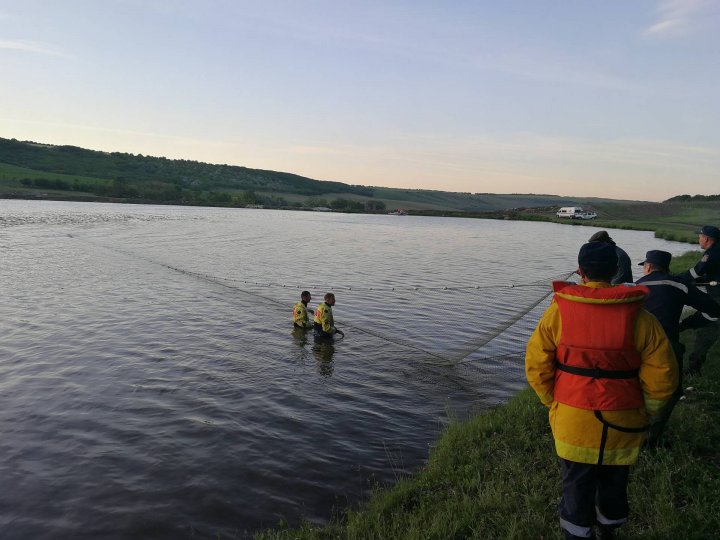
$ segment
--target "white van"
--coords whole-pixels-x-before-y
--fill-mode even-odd
[[[562,207],[557,211],[556,216],[559,218],[570,218],[570,219],[574,218],[576,214],[583,212],[582,207]]]
[[[562,207],[557,211],[556,215],[558,218],[581,219],[593,219],[597,217],[597,214],[594,212],[586,210],[581,207]]]

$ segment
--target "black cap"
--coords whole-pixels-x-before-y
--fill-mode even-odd
[[[618,257],[614,246],[610,244],[599,241],[593,241],[583,245],[578,254],[578,263],[581,268],[616,268],[618,264]]]
[[[595,233],[589,238],[588,242],[601,242],[608,243],[613,242],[607,231],[603,230]]]
[[[668,252],[660,250],[651,250],[646,252],[646,259],[642,262],[638,263],[638,265],[642,265],[646,263],[650,263],[662,268],[668,269],[672,258],[672,255]]]
[[[613,240],[609,235],[607,231],[603,230],[595,233],[589,238],[588,242],[601,242],[610,244],[614,246],[616,244]]]
[[[696,234],[701,234],[710,237],[714,239],[720,239],[720,230],[718,227],[710,225],[704,225],[700,230],[696,231]]]

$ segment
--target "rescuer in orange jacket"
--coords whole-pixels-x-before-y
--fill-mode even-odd
[[[611,286],[610,282],[617,269],[617,256],[612,245],[593,241],[582,246],[578,256],[579,272],[584,284],[554,283],[555,299],[543,315],[527,345],[525,368],[528,381],[543,403],[550,408],[549,417],[563,476],[563,496],[559,507],[560,523],[566,538],[592,538],[592,526],[597,523],[601,539],[613,538],[613,530],[623,524],[628,518],[627,485],[630,464],[635,463],[648,426],[675,390],[678,382],[677,366],[670,343],[658,321],[641,307],[648,290],[644,287],[628,285]]]

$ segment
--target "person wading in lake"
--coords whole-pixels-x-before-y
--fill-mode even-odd
[[[596,233],[591,236],[588,242],[601,242],[612,245],[616,252],[618,259],[618,265],[617,270],[611,281],[612,286],[622,283],[632,283],[633,281],[631,262],[630,258],[627,253],[614,242],[607,232],[603,230]]]
[[[629,284],[613,286],[609,283],[616,272],[618,259],[613,244],[592,241],[582,246],[577,259],[583,284],[553,282],[554,300],[541,318],[527,345],[525,364],[527,380],[549,412],[549,419],[562,469],[562,497],[559,507],[560,524],[566,539],[592,538],[592,527],[597,523],[600,540],[614,538],[614,530],[627,521],[629,512],[627,489],[630,465],[636,462],[647,426],[670,398],[677,386],[677,365],[670,343],[657,319],[641,307],[649,292],[646,287]]]
[[[335,304],[335,295],[332,293],[325,293],[323,302],[319,304],[315,311],[314,320],[314,339],[332,339],[336,333],[344,337],[343,332],[334,327],[334,322],[332,308]]]
[[[295,328],[308,329],[313,328],[313,324],[309,319],[307,308],[308,303],[311,301],[311,295],[309,291],[302,291],[301,296],[301,300],[293,306],[293,320]]]
[[[678,364],[679,381],[677,389],[662,411],[656,423],[651,426],[647,442],[650,447],[660,443],[660,437],[676,403],[683,396],[682,373],[683,359],[685,348],[679,339],[681,330],[701,327],[718,320],[720,316],[720,304],[716,303],[709,295],[701,291],[691,283],[668,273],[672,256],[669,252],[658,250],[647,251],[645,260],[638,264],[643,266],[644,276],[635,283],[648,287],[650,293],[644,307],[658,319],[672,345]],[[698,310],[694,314],[679,322],[685,305]]]
[[[720,228],[706,224],[697,232],[699,245],[704,251],[703,255],[699,262],[688,271],[679,276],[697,282],[707,283],[707,290],[716,302],[720,302],[720,285],[716,284],[720,281]],[[695,332],[695,344],[689,358],[689,373],[699,374],[704,363],[709,350],[720,337],[720,322],[716,321]]]

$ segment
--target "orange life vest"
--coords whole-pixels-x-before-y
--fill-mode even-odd
[[[649,291],[646,287],[622,285],[604,288],[595,288],[563,282],[554,282],[555,298],[559,308],[562,327],[561,337],[557,348],[554,393],[554,399],[561,403],[586,410],[603,411],[644,408],[644,399],[638,375],[641,359],[634,343],[635,320]]]

